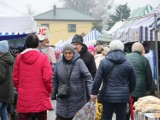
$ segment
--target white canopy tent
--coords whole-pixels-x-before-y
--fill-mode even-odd
[[[29,33],[35,33],[36,31],[36,23],[32,17],[0,17],[0,40],[4,40],[4,39],[8,40],[12,40],[18,38],[24,37]]]
[[[123,26],[124,22],[122,21],[118,21],[120,22],[116,22],[112,28],[108,31],[107,30],[105,34],[101,34],[98,36],[97,37],[97,41],[101,41],[110,42],[112,39],[112,34],[118,29]]]
[[[8,40],[26,36],[29,33],[35,33],[36,31],[36,23],[33,18],[34,17],[32,17],[23,11],[18,10],[18,9],[11,5],[7,4],[7,2],[3,1],[2,1],[0,5],[0,35],[0,40],[6,39]]]
[[[0,30],[0,32],[26,32],[31,33],[36,31],[36,23],[32,17],[28,16],[29,17],[0,17],[0,27],[1,25]]]
[[[112,28],[108,31],[107,30],[107,34],[111,34],[121,27],[123,26],[124,22],[125,21],[118,21],[120,22],[116,22]]]

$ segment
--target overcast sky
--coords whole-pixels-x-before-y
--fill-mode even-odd
[[[54,4],[56,4],[57,7],[62,7],[63,5],[62,0],[0,0],[0,16],[12,16],[17,15],[14,12],[18,13],[20,16],[21,14],[23,15],[27,14],[27,7],[29,6],[31,9],[37,13],[45,12],[46,11],[52,9]],[[129,8],[130,6],[131,10],[135,9],[139,7],[143,7],[148,4],[150,4],[153,8],[154,6],[154,8],[160,4],[160,0],[115,0],[115,4],[125,4],[127,1]]]
[[[149,4],[153,7],[155,8],[156,7],[160,4],[160,0],[115,0],[115,3],[118,4],[125,4],[127,1],[129,8],[130,6],[131,10],[135,9],[139,7],[143,7],[148,4]]]

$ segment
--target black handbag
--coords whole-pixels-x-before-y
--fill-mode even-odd
[[[67,82],[68,83],[59,85],[58,89],[57,98],[62,98],[67,97],[71,94],[70,93],[69,80],[74,66],[74,63],[73,65],[70,72],[68,77]]]
[[[58,87],[58,91],[57,98],[63,98],[69,96],[70,92],[69,87],[67,84],[63,84]]]
[[[103,97],[103,93],[104,94],[107,82],[107,80],[117,65],[115,64],[111,69],[106,78],[105,79],[105,80],[101,89],[97,97],[98,103],[102,103],[103,100],[104,102],[102,95]]]

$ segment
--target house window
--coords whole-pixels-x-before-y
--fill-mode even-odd
[[[49,30],[49,24],[41,24],[41,26],[45,26],[48,27]]]
[[[76,24],[68,24],[68,32],[76,32]]]

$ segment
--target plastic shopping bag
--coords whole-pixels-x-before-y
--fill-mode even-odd
[[[101,120],[102,108],[102,104],[100,103],[98,103],[97,99],[96,102],[96,119],[94,120]]]
[[[94,103],[90,101],[91,102],[89,102],[77,112],[73,119],[74,120],[95,120],[96,114],[96,108]]]

